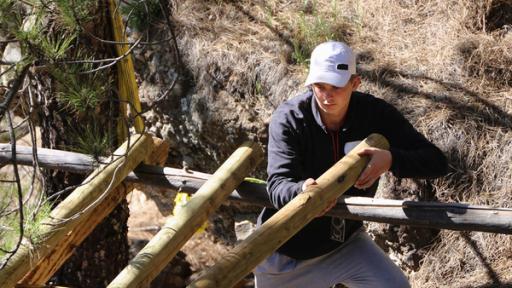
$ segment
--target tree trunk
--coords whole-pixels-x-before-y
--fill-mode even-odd
[[[85,241],[76,248],[75,252],[49,282],[54,285],[77,287],[104,287],[128,264],[129,256],[129,245],[127,237],[127,221],[129,214],[127,201],[123,200],[102,223],[98,225]],[[77,115],[58,102],[55,88],[57,84],[52,80],[48,80],[43,87],[49,88],[45,93],[45,101],[41,117],[41,134],[43,147],[67,150],[76,146],[78,135],[83,134],[82,127],[88,124],[92,127],[102,127],[97,130],[103,136],[108,134],[109,144],[111,151],[118,145],[115,133],[118,110],[118,103],[112,100],[115,95],[106,81],[107,88],[105,92],[111,100],[103,102],[97,110],[87,115]],[[82,175],[54,170],[44,170],[43,174],[46,194],[51,196],[67,187],[79,184],[86,177]],[[91,33],[102,39],[112,39],[110,30],[111,24],[103,1],[99,1],[97,12],[99,16],[95,18],[94,23],[85,25],[85,29],[89,27]],[[80,46],[93,54],[96,59],[114,57],[114,51],[112,45],[100,43],[89,37],[85,32],[79,40]],[[107,76],[114,77],[116,71],[112,69],[104,72]],[[66,197],[68,193],[64,193],[57,198],[57,202]]]

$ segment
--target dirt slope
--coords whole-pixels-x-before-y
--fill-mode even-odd
[[[142,77],[141,94],[146,105],[150,105],[159,90],[166,86],[176,74],[183,76],[174,92],[145,115],[151,131],[172,141],[170,164],[180,165],[184,163],[196,170],[211,172],[245,139],[253,139],[265,145],[268,120],[275,107],[301,90],[307,70],[307,56],[314,45],[328,39],[341,40],[350,44],[358,53],[359,72],[363,77],[362,90],[383,98],[397,106],[414,125],[448,155],[451,170],[449,176],[433,181],[410,181],[387,176],[380,188],[379,197],[465,202],[500,207],[512,207],[512,70],[512,4],[508,0],[414,1],[403,0],[317,1],[254,0],[232,1],[183,0],[172,2],[172,20],[175,26],[182,65],[180,70],[170,47],[163,47],[136,57],[136,64]],[[512,284],[512,237],[485,233],[442,231],[368,224],[376,238],[408,274],[413,287],[505,287]],[[265,178],[263,162],[254,175]]]

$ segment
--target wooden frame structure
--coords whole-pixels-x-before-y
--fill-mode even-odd
[[[465,203],[451,203],[412,201],[380,199],[364,197],[343,196],[338,199],[338,204],[326,214],[344,218],[393,224],[452,230],[488,232],[493,233],[512,234],[512,209],[473,205]],[[129,173],[124,182],[135,183],[190,193],[195,193],[212,175],[195,171],[141,164],[134,171]],[[89,173],[93,169],[95,160],[90,156],[78,153],[38,148],[38,160],[41,167],[70,171],[78,173]],[[272,207],[267,195],[265,183],[256,183],[244,180],[229,196],[228,200],[268,207]],[[32,165],[33,157],[32,148],[24,146],[17,146],[17,164],[22,165]],[[0,144],[0,166],[10,162],[11,153],[9,144]]]
[[[322,214],[328,206],[353,185],[369,161],[369,157],[362,157],[358,155],[363,149],[371,147],[383,149],[389,149],[389,142],[381,134],[371,134],[316,180],[317,185],[311,185],[280,209],[247,238],[227,253],[213,266],[207,270],[187,287],[192,288],[223,288],[232,287],[247,275],[261,262],[312,220]]]
[[[166,225],[117,277],[108,287],[143,287],[151,282],[213,210],[219,206],[229,194],[229,200],[270,206],[264,183],[258,183],[242,180],[261,159],[263,154],[260,147],[252,143],[246,143],[240,148],[212,175],[198,172],[139,164],[144,159],[149,159],[155,145],[149,136],[135,135],[127,142],[132,143],[127,153],[126,143],[114,153],[112,164],[107,167],[97,165],[93,158],[84,154],[38,148],[38,162],[41,167],[84,173],[94,172],[85,180],[87,184],[74,191],[77,196],[69,197],[52,212],[48,224],[55,229],[47,230],[47,241],[36,247],[24,247],[13,258],[7,267],[0,272],[0,287],[13,287],[18,283],[19,287],[42,287],[71,254],[73,246],[78,245],[133,187],[132,182],[189,192],[196,194],[179,215],[168,221]],[[353,151],[316,181],[320,184],[307,189],[288,209],[282,209],[277,218],[270,221],[227,255],[225,259],[207,271],[188,287],[230,287],[250,272],[252,268],[313,217],[332,199],[338,198],[339,192],[351,186],[365,165],[365,160],[355,155]],[[443,203],[390,200],[355,197],[341,197],[336,206],[327,214],[352,219],[458,230],[469,230],[512,234],[512,209],[484,207],[458,203]],[[17,164],[32,165],[34,156],[30,147],[17,146]],[[12,156],[9,145],[0,145],[0,166],[10,163]],[[378,136],[371,136],[365,145],[386,148],[386,141]],[[264,234],[272,234],[272,238],[279,241],[269,241]],[[252,253],[254,247],[258,247],[258,253]],[[86,213],[79,212],[90,206]],[[238,265],[238,260],[243,260],[243,265]],[[280,229],[281,225],[286,225],[286,229]],[[157,154],[167,154],[159,150]],[[104,192],[114,187],[111,192]]]
[[[219,207],[225,199],[244,179],[250,172],[262,159],[264,154],[258,144],[246,142],[232,154],[204,185],[194,195],[186,205],[180,210],[178,214],[168,219],[165,225],[139,253],[131,260],[129,264],[108,286],[109,288],[130,287],[146,287],[165,267],[194,233],[207,219],[209,214]]]
[[[85,156],[90,162],[84,165],[72,166],[74,171],[90,171],[96,166],[80,187],[76,189],[53,210],[45,223],[44,240],[32,246],[23,245],[0,273],[0,287],[42,287],[72,253],[74,247],[80,244],[101,220],[108,215],[134,186],[129,182],[122,182],[144,159],[155,162],[151,154],[158,142],[155,138],[155,146],[151,137],[144,135],[135,135],[122,145],[109,160],[109,165],[98,165],[90,158]],[[139,287],[152,281],[207,218],[244,179],[248,174],[263,159],[263,152],[260,146],[251,142],[246,142],[233,154],[201,188],[186,206],[174,217],[167,222],[167,229],[163,229],[156,236],[118,276],[109,287]],[[71,159],[84,159],[83,155],[62,151],[65,155],[66,163]],[[4,165],[11,161],[3,158],[0,162]],[[156,154],[162,154],[161,149],[156,149]],[[135,263],[144,263],[140,267]],[[46,149],[45,152],[56,152]],[[1,150],[7,146],[0,146]],[[4,156],[9,153],[0,153]]]

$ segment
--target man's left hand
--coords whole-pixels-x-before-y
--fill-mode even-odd
[[[376,148],[367,148],[357,154],[362,157],[366,156],[370,157],[370,160],[366,167],[359,177],[354,186],[359,189],[365,189],[371,187],[373,184],[380,176],[391,168],[392,161],[392,157],[391,153],[387,150],[380,149]]]

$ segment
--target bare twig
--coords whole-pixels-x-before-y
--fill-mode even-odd
[[[14,130],[16,130],[26,123],[28,119],[28,118],[29,117],[25,118],[13,127]],[[2,130],[4,129],[0,130],[0,134],[2,134],[10,131],[8,130]]]
[[[100,42],[108,44],[113,44],[118,45],[123,44],[132,45],[136,42],[128,41],[117,41],[102,39],[87,31],[85,32],[91,37]],[[148,42],[142,41],[139,42],[139,46],[140,45],[146,46],[159,45],[165,42],[172,40],[172,37],[171,37],[161,40]]]
[[[1,60],[0,61],[0,65],[16,65],[18,62],[7,61]]]
[[[0,270],[4,268],[19,248],[22,242],[24,234],[24,219],[23,202],[23,198],[18,167],[16,160],[16,143],[12,121],[11,116],[9,112],[7,112],[7,117],[10,133],[11,140],[12,162],[13,170],[17,187],[17,191],[19,211],[18,210],[19,220],[19,236],[16,245],[13,250],[6,252],[10,254],[4,261],[0,266]]]
[[[2,72],[1,71],[0,76],[4,75],[5,74],[14,68],[15,68],[15,66],[17,65],[13,64],[11,66]]]
[[[160,96],[152,102],[152,104],[148,106],[147,110],[153,109],[154,105],[158,103],[164,99],[166,99],[169,94],[174,88],[181,74],[182,70],[181,59],[179,50],[176,38],[173,27],[169,19],[169,16],[161,0],[159,0],[159,4],[162,11],[166,20],[166,23],[169,29],[171,35],[170,39],[172,40],[173,46],[175,50],[175,60],[177,67],[177,74],[168,89]]]
[[[16,39],[8,39],[6,40],[0,40],[0,44],[8,43],[17,42],[20,40]]]
[[[166,23],[169,29],[169,31],[171,35],[172,42],[175,49],[175,59],[179,74],[181,74],[182,65],[181,60],[181,58],[177,42],[175,33],[171,21],[170,23],[169,15],[162,2],[162,0],[159,0],[159,4],[162,11],[166,20]]]
[[[22,70],[18,77],[15,79],[9,91],[6,93],[4,101],[0,104],[0,121],[1,121],[4,115],[14,98],[14,97],[20,88],[24,80],[28,70],[29,66],[30,65],[25,65]]]
[[[141,40],[143,38],[139,38],[135,43],[135,44],[130,47],[124,54],[118,57],[114,58],[114,60],[110,63],[96,68],[88,71],[79,72],[79,74],[87,74],[91,73],[104,69],[108,68],[116,64],[123,59],[128,56],[129,56],[132,51],[138,44]]]

